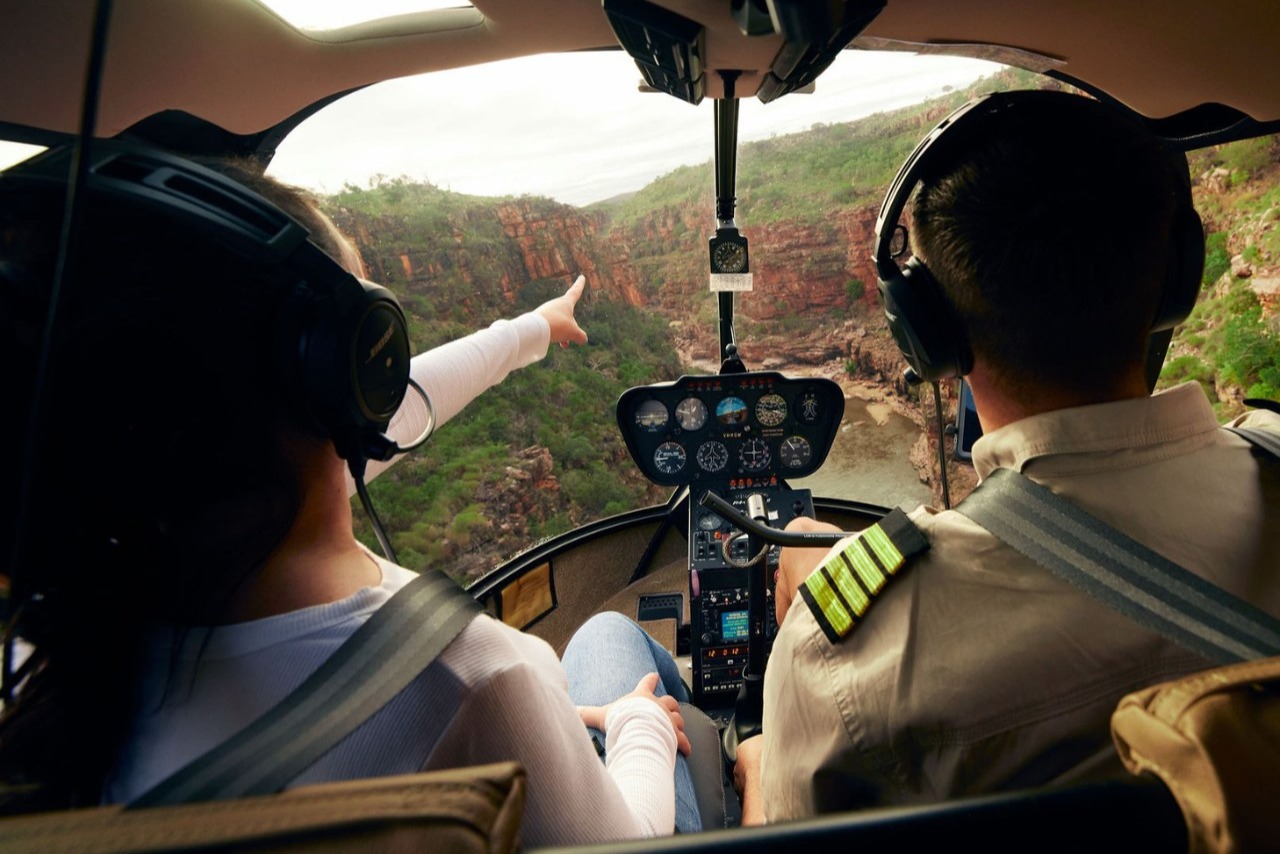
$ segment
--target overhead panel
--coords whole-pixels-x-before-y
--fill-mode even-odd
[[[653,88],[697,105],[705,96],[705,34],[701,24],[644,0],[604,0],[603,8],[619,43],[636,62],[646,83]]]

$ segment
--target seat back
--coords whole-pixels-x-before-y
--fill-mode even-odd
[[[10,854],[71,854],[138,854],[163,851],[305,852],[479,852],[495,854],[518,851],[518,833],[525,797],[525,775],[520,765],[509,763],[300,787],[279,794],[184,805],[127,810],[117,806],[18,816],[0,820],[0,850]]]

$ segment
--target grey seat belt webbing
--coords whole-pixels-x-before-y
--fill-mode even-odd
[[[1226,429],[1265,449],[1275,456],[1280,458],[1280,434],[1271,431],[1253,428],[1232,427]]]
[[[1161,556],[1017,472],[1001,468],[991,475],[956,509],[1029,558],[1141,624],[1214,661],[1224,663],[1280,655],[1280,621]]]
[[[301,685],[242,731],[185,766],[130,803],[127,808],[180,804],[277,792],[382,707],[423,671],[482,609],[472,597],[441,572],[428,569],[391,597]]]

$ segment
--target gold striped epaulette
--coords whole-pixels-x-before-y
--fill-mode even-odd
[[[929,542],[901,509],[894,509],[878,523],[862,531],[839,551],[835,552],[800,585],[799,592],[829,640],[835,644],[846,636],[867,611],[874,599],[911,556],[929,549]]]

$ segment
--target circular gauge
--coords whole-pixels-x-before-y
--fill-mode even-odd
[[[802,468],[808,464],[812,457],[812,450],[809,442],[803,436],[792,436],[783,440],[779,448],[779,458],[782,466],[792,469]]]
[[[682,428],[688,431],[696,431],[705,425],[707,418],[707,409],[705,405],[699,398],[689,397],[683,400],[676,406],[675,413],[676,420]]]
[[[715,272],[726,273],[739,273],[744,271],[747,265],[747,254],[746,247],[739,243],[727,242],[717,244],[713,251],[713,260]]]
[[[767,443],[760,439],[752,439],[745,440],[739,450],[739,458],[744,471],[760,471],[768,466],[771,458]]]
[[[723,399],[716,406],[716,418],[722,425],[731,426],[736,426],[745,424],[748,418],[748,408],[744,401],[737,397],[730,396]]]
[[[658,471],[667,475],[673,475],[682,470],[685,464],[687,457],[684,447],[673,441],[662,442],[655,450],[653,457],[654,464]]]
[[[820,406],[818,398],[814,392],[810,391],[803,394],[800,400],[797,413],[800,420],[809,423],[815,422],[820,417]]]
[[[666,407],[659,401],[652,398],[641,403],[635,411],[635,424],[647,432],[656,432],[660,430],[667,424],[669,416]]]
[[[728,462],[729,454],[724,444],[718,441],[709,441],[704,443],[697,449],[696,460],[699,466],[705,471],[714,473],[723,469]]]
[[[700,529],[710,531],[716,530],[720,528],[722,521],[720,517],[712,513],[708,513],[700,516],[698,520],[698,525]]]
[[[775,393],[770,393],[761,397],[756,403],[755,412],[756,418],[763,426],[770,427],[778,426],[786,419],[788,411],[787,404],[783,397]]]

